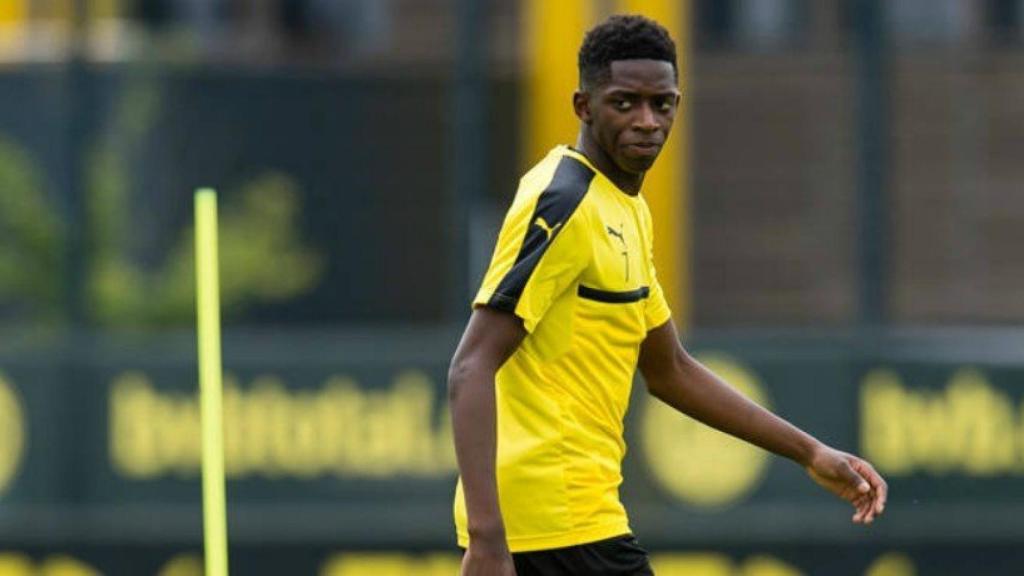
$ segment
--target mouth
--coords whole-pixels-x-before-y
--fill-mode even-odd
[[[652,156],[657,154],[661,148],[661,144],[654,142],[638,142],[626,144],[626,148],[630,150],[635,154],[642,156]]]

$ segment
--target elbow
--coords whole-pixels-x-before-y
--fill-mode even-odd
[[[459,394],[461,393],[465,379],[465,375],[467,371],[466,363],[457,357],[452,359],[449,365],[447,375],[447,385],[448,401],[450,405],[455,403]]]
[[[697,360],[690,355],[681,345],[673,353],[672,365],[677,372],[684,375],[691,371],[693,367],[697,364]]]
[[[449,365],[447,377],[447,384],[448,400],[450,405],[454,405],[465,389],[472,377],[474,363],[469,359],[465,357],[456,355]]]

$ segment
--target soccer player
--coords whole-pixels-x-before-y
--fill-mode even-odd
[[[578,55],[579,87],[571,100],[581,125],[574,147],[557,146],[523,177],[500,232],[492,261],[473,304],[474,310],[449,367],[449,390],[460,479],[454,500],[458,543],[464,548],[463,576],[652,575],[647,554],[634,539],[618,494],[624,450],[623,423],[635,371],[638,367],[650,393],[676,410],[800,464],[815,482],[854,505],[853,522],[869,523],[883,511],[888,486],[867,461],[829,447],[741,395],[692,358],[681,345],[653,266],[651,217],[641,192],[643,179],[664,145],[680,102],[674,44],[664,27],[641,16],[613,16],[587,33]]]

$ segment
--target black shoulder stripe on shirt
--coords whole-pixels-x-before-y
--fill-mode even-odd
[[[577,293],[579,297],[591,300],[607,303],[630,303],[639,301],[645,299],[649,296],[650,289],[646,286],[630,291],[607,291],[586,286],[580,284]]]
[[[543,255],[561,230],[563,225],[576,210],[586,193],[596,173],[578,159],[565,155],[560,161],[549,184],[538,198],[521,247],[514,264],[502,279],[487,305],[506,311],[513,311],[529,279]]]

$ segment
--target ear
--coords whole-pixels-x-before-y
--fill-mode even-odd
[[[575,114],[583,123],[588,124],[592,123],[592,116],[590,106],[590,96],[586,91],[578,90],[573,93],[573,106]]]

